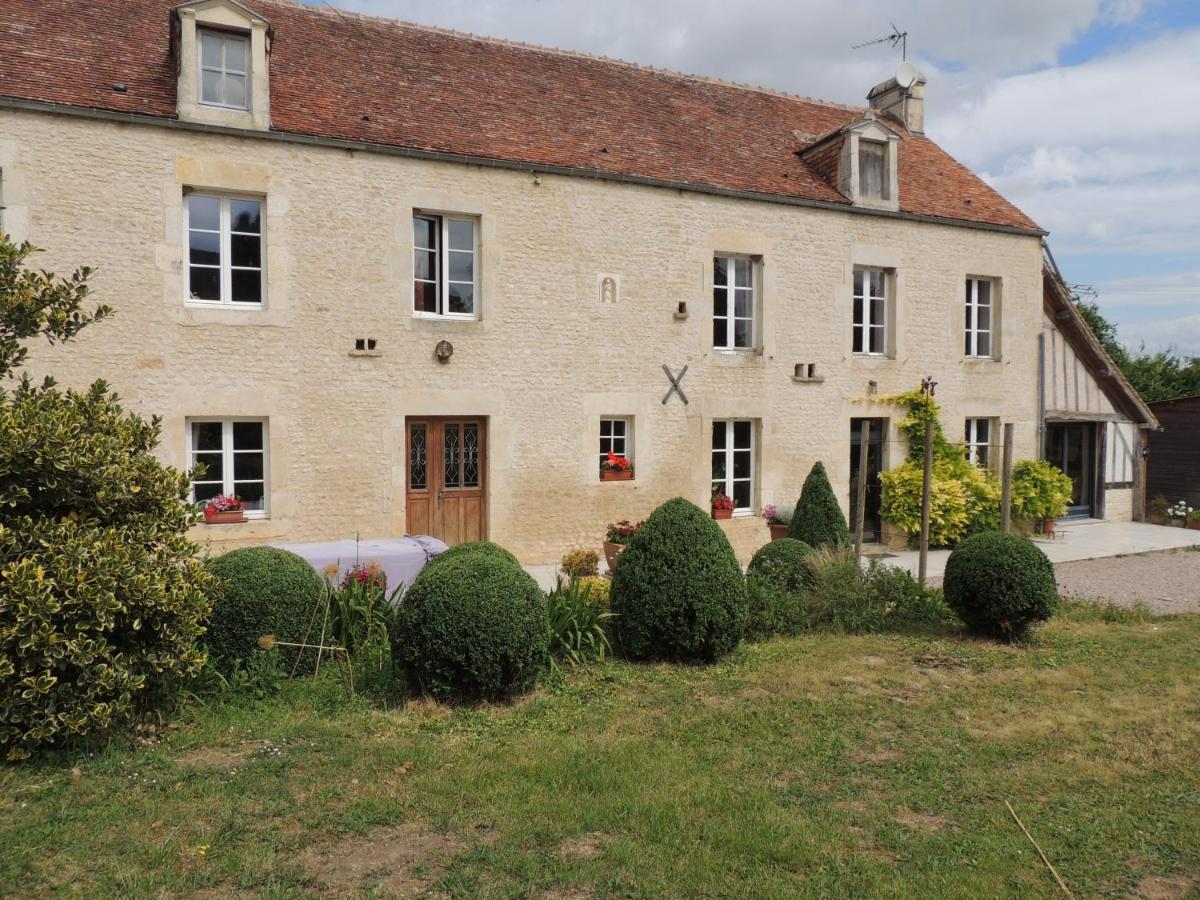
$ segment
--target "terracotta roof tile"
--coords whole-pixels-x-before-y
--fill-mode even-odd
[[[632,64],[274,0],[240,0],[270,22],[274,33],[270,63],[272,130],[536,165],[565,167],[715,188],[847,204],[833,186],[795,153],[808,145],[796,135],[824,135],[861,117],[862,109],[815,101],[773,91],[647,68]],[[161,117],[175,117],[176,64],[170,50],[174,0],[8,0],[0,5],[0,96]],[[1036,224],[928,139],[902,133],[899,162],[900,206],[905,212],[1036,230]],[[113,82],[125,83],[126,93],[113,91]]]

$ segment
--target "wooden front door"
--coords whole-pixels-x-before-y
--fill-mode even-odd
[[[407,420],[407,441],[406,531],[410,534],[432,535],[450,545],[486,539],[486,418],[431,417]]]

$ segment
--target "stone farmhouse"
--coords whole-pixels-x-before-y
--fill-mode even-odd
[[[197,537],[215,546],[425,533],[454,541],[490,537],[529,563],[549,563],[574,546],[598,546],[607,521],[639,518],[675,494],[706,506],[715,487],[734,499],[734,517],[721,523],[743,560],[767,538],[761,507],[793,502],[811,465],[821,459],[848,509],[864,423],[870,423],[870,476],[903,460],[898,407],[880,401],[933,376],[948,430],[981,465],[996,465],[1001,425],[1013,423],[1017,459],[1047,453],[1077,479],[1076,514],[1131,518],[1138,507],[1142,432],[1154,418],[1079,326],[1036,223],[924,136],[924,78],[884,81],[856,108],[615,61],[274,0],[9,0],[0,6],[0,196],[4,231],[45,249],[37,264],[56,270],[95,266],[94,291],[118,313],[65,348],[38,351],[31,365],[75,385],[103,376],[136,412],[163,417],[162,458],[180,468],[206,464],[194,498],[237,493],[250,506],[247,523],[197,526]],[[607,481],[600,464],[610,451],[632,460],[633,477]],[[877,478],[867,489],[867,531],[879,534]]]

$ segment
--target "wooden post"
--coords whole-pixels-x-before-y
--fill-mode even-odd
[[[1013,424],[1005,423],[1003,427],[1002,476],[1001,521],[1001,532],[1009,533],[1011,526],[1012,469],[1013,435]]]
[[[864,530],[869,444],[871,433],[870,419],[860,419],[860,439],[858,477],[856,489],[855,540],[855,554],[857,560],[861,558]]]
[[[925,433],[923,481],[922,497],[918,579],[921,586],[925,586],[926,582],[929,541],[931,506],[931,496],[934,436],[934,426],[932,421],[927,421]]]

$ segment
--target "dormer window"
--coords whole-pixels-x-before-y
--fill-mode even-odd
[[[880,201],[885,200],[886,160],[887,144],[883,142],[859,138],[859,189],[861,199]]]
[[[180,120],[232,128],[265,131],[270,129],[269,61],[272,32],[268,22],[237,0],[187,0],[175,8],[179,26],[173,51],[179,57],[176,93],[177,111]]]
[[[200,49],[199,98],[201,103],[235,109],[249,109],[249,76],[250,42],[247,36],[208,29],[198,29]]]

